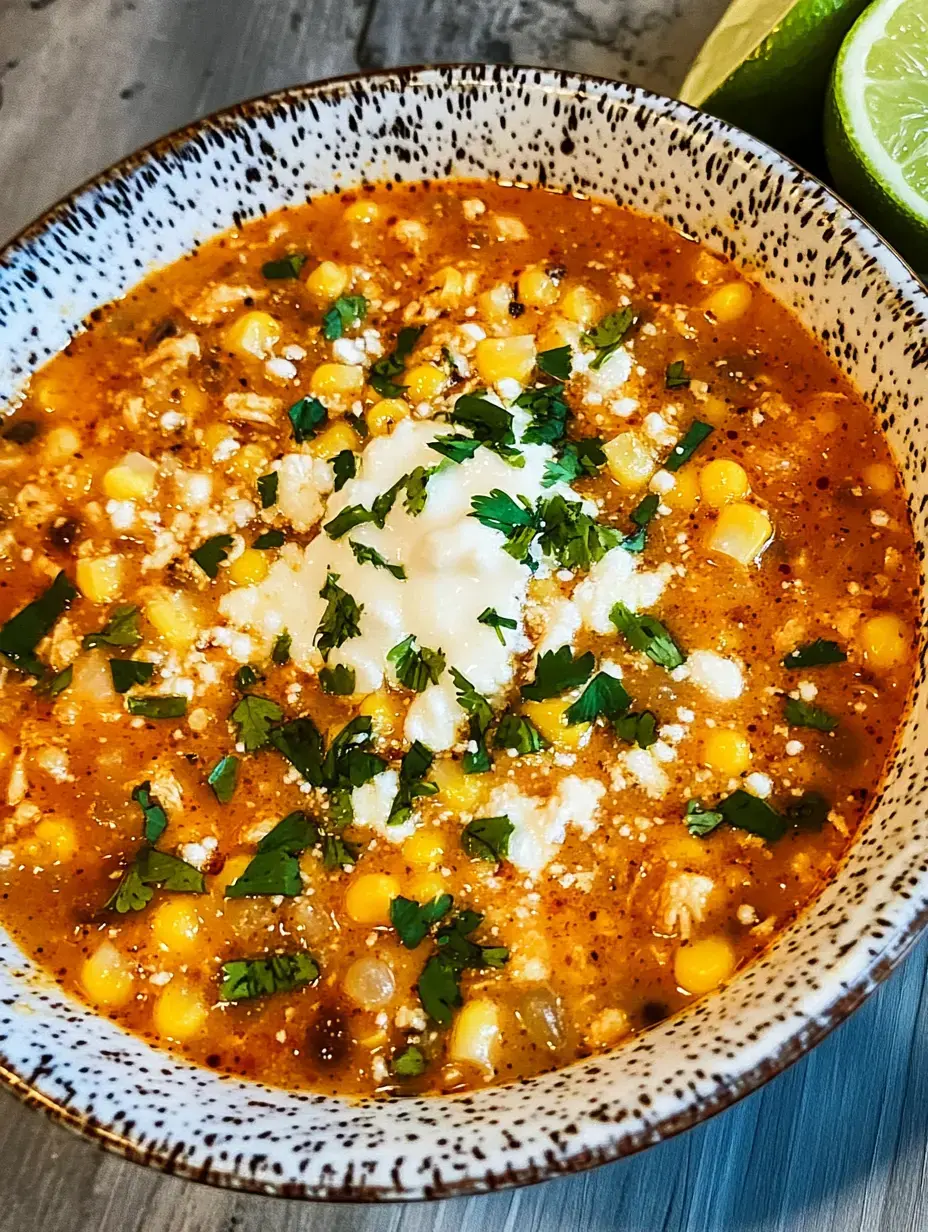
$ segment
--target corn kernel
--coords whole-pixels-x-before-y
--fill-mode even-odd
[[[874,463],[863,468],[863,478],[866,485],[871,490],[880,494],[890,493],[895,488],[895,475],[892,467],[884,463]]]
[[[162,1036],[180,1043],[188,1040],[198,1033],[206,1023],[208,1009],[201,996],[195,989],[175,978],[165,986],[155,1002],[153,1013],[154,1028]]]
[[[177,398],[181,411],[188,420],[194,420],[200,417],[208,408],[208,398],[205,392],[192,381],[182,379],[176,384]]]
[[[347,289],[350,281],[349,271],[344,267],[332,261],[324,261],[309,274],[306,280],[306,286],[311,293],[318,298],[325,301],[334,300],[342,296]]]
[[[381,215],[381,207],[375,202],[368,199],[361,199],[346,207],[344,217],[347,222],[362,224],[372,224],[378,221]]]
[[[103,491],[108,498],[115,500],[143,500],[153,493],[157,474],[157,467],[155,463],[140,453],[131,452],[126,454],[118,464],[105,472],[102,482]]]
[[[476,809],[486,793],[489,776],[484,774],[466,774],[460,761],[444,758],[434,764],[430,778],[439,786],[440,800],[449,807],[459,812],[472,812]]]
[[[74,428],[67,426],[61,426],[52,429],[44,438],[42,449],[43,462],[51,466],[61,466],[81,451],[82,445],[82,439],[80,435]]]
[[[498,326],[510,326],[512,319],[509,312],[509,307],[513,300],[511,287],[507,284],[501,283],[478,296],[477,304],[480,314],[489,322]]]
[[[78,848],[77,836],[73,825],[69,822],[51,818],[45,818],[37,824],[32,834],[24,843],[23,850],[25,856],[38,864],[65,862],[73,858]]]
[[[404,713],[397,697],[386,690],[379,690],[364,697],[359,707],[359,714],[371,717],[373,732],[376,737],[386,742],[396,739],[401,733],[404,720]]]
[[[390,435],[397,423],[410,415],[410,405],[401,398],[387,398],[378,402],[367,410],[365,420],[372,436],[381,436]]]
[[[635,489],[642,487],[650,478],[654,472],[657,459],[652,445],[635,431],[623,431],[603,446],[606,456],[608,469],[613,478],[624,487]]]
[[[702,752],[702,760],[708,767],[729,776],[741,775],[751,764],[752,756],[750,745],[747,739],[739,732],[727,729],[714,728],[708,731],[703,739]]]
[[[348,399],[357,397],[363,390],[365,379],[365,372],[362,366],[328,362],[322,364],[314,371],[310,380],[310,390],[313,395],[321,397]]]
[[[406,886],[405,896],[410,898],[421,904],[425,904],[446,893],[445,881],[438,872],[425,871],[418,874],[410,879]]]
[[[757,506],[739,501],[724,506],[708,537],[707,543],[710,550],[728,556],[745,566],[755,562],[769,542],[773,534],[773,527],[767,514]]]
[[[430,294],[434,294],[440,304],[445,307],[453,307],[459,304],[465,293],[465,281],[461,272],[453,266],[439,269],[433,277],[430,289]]]
[[[867,619],[862,625],[860,632],[860,641],[869,665],[879,670],[897,666],[905,660],[909,647],[909,635],[904,622],[897,616],[891,613],[884,613]]]
[[[343,450],[356,451],[360,444],[359,436],[350,425],[342,419],[333,423],[309,443],[310,452],[317,458],[330,459]]]
[[[249,547],[231,562],[228,568],[228,578],[236,586],[251,586],[256,585],[263,581],[267,575],[270,567],[267,552]]]
[[[732,501],[740,500],[748,493],[749,485],[748,477],[744,469],[734,460],[720,458],[711,461],[703,467],[699,473],[699,484],[702,497],[712,508],[720,508]]]
[[[239,878],[245,871],[252,859],[251,855],[244,853],[239,853],[226,858],[219,873],[211,879],[210,887],[218,896],[224,896],[225,889]]]
[[[268,454],[261,446],[255,443],[249,443],[244,445],[233,454],[226,466],[227,471],[238,478],[252,482],[259,476],[267,472],[269,464]]]
[[[737,957],[732,946],[724,937],[713,937],[682,946],[677,951],[674,961],[674,973],[677,985],[685,992],[695,995],[701,995],[714,989],[734,972]]]
[[[580,345],[581,327],[577,324],[560,317],[555,317],[544,324],[537,336],[536,342],[538,353],[567,345],[576,348]]]
[[[718,322],[724,324],[730,324],[741,318],[749,310],[752,300],[752,290],[747,283],[740,281],[728,283],[720,287],[703,300],[702,307],[704,312]]]
[[[553,699],[548,701],[525,702],[522,707],[524,714],[530,719],[544,739],[559,749],[572,750],[579,748],[590,727],[590,723],[566,724],[565,713],[572,703],[572,699]]]
[[[492,385],[504,379],[511,379],[523,384],[527,382],[533,371],[535,363],[535,341],[533,335],[518,335],[513,337],[483,339],[477,343],[475,355],[476,366],[482,380]]]
[[[716,427],[722,425],[732,413],[732,405],[723,398],[710,394],[701,402],[699,414],[701,419]]]
[[[224,332],[224,344],[227,350],[235,354],[262,359],[269,358],[282,335],[282,329],[279,322],[267,312],[255,310],[246,313],[233,322]]]
[[[440,833],[434,828],[419,828],[403,843],[402,854],[407,863],[413,866],[430,866],[436,864],[442,859],[445,849],[444,841]]]
[[[158,906],[152,917],[152,936],[157,945],[175,955],[188,956],[198,948],[201,921],[196,905],[179,896],[164,900]]]
[[[227,441],[237,439],[234,429],[230,425],[219,423],[211,423],[203,431],[202,440],[203,448],[211,454]]]
[[[526,269],[520,276],[517,283],[519,301],[530,307],[537,308],[549,307],[556,303],[560,294],[559,286],[541,267],[533,266]]]
[[[348,887],[345,898],[345,907],[350,918],[358,923],[369,925],[387,925],[390,919],[390,905],[393,899],[400,894],[400,884],[397,878],[388,874],[374,873],[356,875]]]
[[[563,315],[582,328],[586,329],[603,315],[604,304],[600,296],[590,289],[581,285],[570,288],[564,295],[560,304],[560,310]]]
[[[477,998],[466,1002],[455,1020],[449,1044],[449,1056],[451,1060],[475,1065],[488,1074],[493,1074],[494,1063],[500,1040],[499,1012],[495,1003],[486,998]]]
[[[91,1002],[98,1006],[113,1009],[119,1008],[127,1003],[133,992],[133,975],[127,961],[111,942],[105,940],[91,956],[82,963],[80,979],[85,992]]]
[[[179,592],[163,591],[152,597],[145,604],[146,617],[168,644],[179,650],[188,650],[197,639],[200,629],[198,614],[193,604],[187,596]]]
[[[76,581],[79,589],[86,599],[94,603],[101,604],[110,602],[118,596],[122,582],[122,558],[116,554],[102,557],[92,558],[81,558],[76,565]]]
[[[713,862],[716,857],[712,853],[711,845],[683,831],[668,840],[661,841],[660,856],[667,864],[689,868],[701,868]]]
[[[447,379],[446,374],[439,368],[433,364],[426,363],[417,365],[407,371],[405,375],[406,396],[414,404],[430,401],[438,396],[445,386]]]
[[[673,488],[661,495],[661,502],[676,511],[689,513],[695,509],[700,499],[700,484],[699,477],[695,469],[691,467],[685,467],[675,474],[675,482]]]

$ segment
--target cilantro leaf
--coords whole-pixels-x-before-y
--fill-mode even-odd
[[[618,601],[611,610],[610,619],[634,650],[645,653],[653,662],[669,671],[681,666],[687,657],[666,627],[654,617],[647,614],[635,614],[624,604]]]
[[[39,696],[48,699],[56,697],[71,685],[73,677],[73,664],[69,664],[59,672],[39,680],[33,687],[33,692]]]
[[[167,827],[167,816],[161,804],[151,793],[151,783],[148,779],[134,787],[131,796],[132,800],[138,803],[143,815],[143,837],[148,843],[155,845]]]
[[[442,894],[421,905],[416,901],[400,896],[393,899],[390,905],[390,921],[403,946],[408,949],[414,949],[423,941],[432,925],[444,918],[452,908],[454,898],[449,894]]]
[[[310,815],[302,810],[296,810],[288,814],[269,831],[257,844],[257,853],[263,853],[276,850],[282,850],[292,855],[298,855],[318,842],[319,834],[318,829]]]
[[[135,685],[143,685],[149,683],[152,678],[155,665],[151,662],[129,659],[110,659],[109,663],[114,689],[119,693],[125,693]]]
[[[430,479],[439,468],[426,468],[420,465],[407,475],[404,480],[405,495],[404,500],[404,507],[411,516],[418,516],[425,506],[427,495],[427,486]]]
[[[784,657],[781,664],[789,670],[796,670],[845,662],[848,656],[836,641],[819,638],[811,642],[799,646]]]
[[[232,1002],[269,996],[277,992],[290,992],[315,982],[319,976],[319,968],[315,960],[307,953],[300,951],[292,953],[280,953],[260,958],[232,960],[223,964],[221,968],[222,981],[218,995],[222,1001]]]
[[[103,910],[115,911],[121,914],[142,910],[152,898],[154,891],[141,880],[136,864],[132,863],[125,871],[114,893],[104,904]]]
[[[191,552],[191,557],[210,579],[215,579],[218,575],[220,564],[226,560],[234,541],[232,534],[219,534],[209,538]]]
[[[85,635],[82,640],[82,649],[88,649],[103,646],[134,648],[141,644],[143,639],[138,627],[139,609],[136,605],[121,605],[116,607],[102,630]]]
[[[47,636],[78,594],[77,590],[70,581],[64,571],[60,571],[46,590],[9,619],[0,628],[0,653],[16,668],[31,675],[42,676],[46,669],[33,653],[37,645]]]
[[[415,799],[436,794],[439,789],[435,783],[427,781],[425,777],[431,768],[434,760],[434,755],[426,746],[416,739],[402,759],[399,774],[399,786],[387,820],[387,825],[399,825],[405,823],[411,815]]]
[[[593,723],[599,716],[614,721],[628,710],[632,700],[620,680],[610,673],[599,671],[589,682],[581,695],[565,712],[565,718],[567,725],[582,723]]]
[[[425,1071],[427,1064],[423,1052],[415,1045],[410,1044],[392,1058],[391,1069],[394,1076],[401,1078],[413,1078],[421,1076]]]
[[[314,786],[323,786],[322,764],[323,760],[323,747],[321,735],[310,716],[303,716],[272,727],[266,719],[261,718],[257,735],[263,733],[263,738],[256,748],[269,741],[274,748],[297,769],[303,778]],[[270,703],[281,715],[280,708],[274,703]],[[268,699],[255,699],[263,702]]]
[[[460,976],[466,968],[500,968],[508,961],[509,951],[504,947],[483,947],[470,940],[470,936],[482,922],[484,916],[472,911],[463,911],[438,930],[435,938],[437,950],[427,961],[417,983],[418,994],[426,1012],[438,1025],[446,1026],[450,1023],[454,1009],[461,1005]]]
[[[568,644],[555,651],[549,651],[539,656],[536,664],[534,680],[520,689],[522,699],[540,701],[558,696],[585,683],[593,671],[595,660],[593,653],[588,651],[575,659]]]
[[[498,863],[507,857],[510,837],[514,830],[514,826],[507,816],[500,816],[475,818],[462,831],[461,840],[464,851],[471,858],[489,862]]]
[[[357,526],[374,520],[372,512],[361,504],[346,506],[333,518],[329,522],[325,523],[323,528],[329,537],[336,540]]]
[[[256,485],[263,510],[272,507],[278,501],[279,474],[276,470],[258,477]]]
[[[354,865],[357,861],[359,850],[358,845],[344,840],[340,835],[324,834],[322,840],[323,862],[324,868],[330,871],[337,868]]]
[[[598,352],[589,365],[591,370],[598,370],[618,348],[631,328],[637,321],[636,315],[630,305],[606,314],[592,330],[583,334],[581,340],[586,347],[594,349]]]
[[[472,510],[469,516],[477,518],[482,524],[503,534],[507,540],[504,550],[518,561],[525,561],[537,530],[535,513],[529,501],[523,496],[519,496],[518,503],[500,489],[492,489],[488,496],[476,495],[472,497]]]
[[[463,1004],[458,975],[453,968],[443,961],[441,956],[436,954],[428,959],[417,982],[417,991],[424,1010],[438,1025],[447,1026],[451,1022],[454,1009]]]
[[[142,909],[152,898],[152,885],[176,893],[205,893],[204,874],[177,856],[145,846],[140,851],[124,875],[115,893],[104,905],[104,910],[115,910],[120,913]]]
[[[505,636],[501,630],[505,629],[515,630],[518,626],[516,620],[501,616],[493,607],[487,607],[477,617],[478,622],[494,629],[501,644],[505,644]]]
[[[700,800],[696,799],[687,800],[685,819],[690,834],[696,837],[704,837],[716,829],[725,819],[721,812],[708,810]]]
[[[300,894],[303,888],[299,862],[295,857],[280,848],[255,855],[241,875],[225,888],[225,898],[236,898],[281,895],[292,897]]]
[[[445,657],[441,649],[433,650],[426,647],[414,648],[415,636],[411,634],[387,653],[387,661],[394,665],[397,679],[400,684],[415,692],[420,693],[431,683],[436,685],[445,667]]]
[[[227,804],[232,798],[236,789],[239,764],[238,758],[228,755],[221,758],[213,768],[208,776],[207,782],[212,789],[219,804]]]
[[[388,571],[399,580],[406,580],[406,572],[404,566],[390,564],[375,548],[354,540],[348,541],[356,560],[361,564],[368,563]]]
[[[569,379],[572,369],[571,350],[569,344],[538,353],[536,357],[536,364],[541,371],[559,381],[565,381]]]
[[[580,478],[594,476],[599,473],[606,461],[602,439],[591,437],[568,442],[563,446],[560,456],[547,462],[541,486],[547,488],[561,482],[569,484]]]
[[[285,536],[282,531],[275,529],[270,529],[263,532],[254,540],[253,547],[258,550],[267,550],[281,547],[285,541]]]
[[[368,375],[369,384],[384,398],[395,398],[401,395],[405,387],[395,379],[404,374],[406,363],[424,329],[424,326],[411,327],[400,329],[394,351],[378,360],[372,366]]]
[[[295,279],[299,277],[300,272],[307,259],[306,255],[298,253],[290,253],[283,257],[265,262],[262,266],[262,274],[266,279],[273,280]]]
[[[839,720],[823,708],[815,706],[798,699],[786,697],[784,708],[784,716],[788,724],[813,729],[827,733],[833,732],[839,725]]]
[[[268,741],[271,727],[283,718],[283,711],[277,703],[268,698],[253,694],[246,694],[237,704],[230,715],[231,721],[239,726],[238,739],[242,741],[247,752],[254,752],[263,747]]]
[[[663,467],[667,471],[676,472],[691,458],[697,449],[708,437],[714,430],[713,426],[696,419],[672,449],[670,455],[664,460]]]
[[[238,691],[243,692],[265,678],[252,664],[246,664],[237,669],[234,679],[235,686]]]
[[[685,369],[685,362],[682,360],[677,360],[669,364],[666,370],[665,377],[665,388],[671,390],[689,388],[692,379]]]
[[[643,551],[646,544],[648,526],[656,514],[659,506],[659,496],[654,493],[650,493],[642,499],[630,514],[630,519],[638,529],[625,537],[621,543],[621,547],[626,551],[637,554]]]
[[[535,726],[527,716],[507,712],[502,716],[494,736],[494,743],[497,748],[504,748],[520,756],[541,752],[547,747],[547,743],[542,737]]]
[[[278,665],[284,665],[289,661],[291,652],[292,642],[292,638],[288,631],[284,630],[276,637],[272,648],[271,657],[273,662]]]
[[[464,773],[483,773],[489,770],[492,764],[486,745],[486,733],[493,720],[493,711],[486,697],[478,692],[466,677],[452,666],[450,670],[457,693],[457,702],[469,717],[469,739],[475,746],[474,750],[465,753],[462,764]]]
[[[809,791],[804,793],[787,808],[785,815],[788,822],[797,828],[810,831],[820,831],[827,820],[831,809],[829,801],[819,793],[814,791]]]
[[[331,650],[339,647],[346,641],[358,636],[360,632],[359,620],[363,610],[363,605],[358,605],[352,596],[337,584],[338,574],[328,572],[326,581],[319,593],[327,604],[313,641],[326,661]]]
[[[338,664],[331,668],[327,666],[322,668],[319,673],[319,681],[323,691],[332,695],[343,696],[349,696],[355,692],[356,675],[354,668],[348,667],[342,664]]]
[[[368,306],[366,298],[362,296],[339,296],[323,317],[323,335],[326,340],[333,341],[342,337],[346,330],[358,327],[365,318]]]
[[[458,464],[474,457],[482,442],[474,437],[467,437],[460,434],[444,434],[429,443],[429,447],[443,456]]]
[[[345,725],[331,743],[322,764],[321,772],[322,784],[330,789],[352,789],[363,785],[383,770],[386,764],[384,759],[372,753],[369,747],[373,740],[371,716],[357,715]],[[350,817],[350,792],[343,804],[346,821]]]
[[[472,432],[474,438],[487,447],[506,456],[517,454],[513,429],[513,417],[510,412],[487,399],[474,394],[464,394],[457,398],[449,418],[451,423],[467,428]]]
[[[554,445],[564,440],[570,411],[562,396],[564,387],[560,383],[524,391],[516,400],[515,405],[529,412],[531,421],[521,438],[523,443],[548,444]]]
[[[131,695],[126,698],[127,709],[129,714],[152,719],[170,719],[182,717],[187,713],[188,698],[182,695],[151,695],[145,696]]]
[[[349,480],[355,477],[357,473],[357,456],[349,449],[344,449],[337,453],[331,460],[334,477],[334,492],[340,491]]]
[[[610,550],[621,542],[621,535],[616,529],[599,523],[584,511],[581,502],[569,502],[560,494],[539,503],[537,515],[540,526],[539,545],[544,553],[554,558],[562,567],[573,570],[588,570]]]
[[[288,417],[290,421],[294,440],[299,444],[316,437],[319,429],[328,419],[328,412],[322,403],[315,397],[308,396],[300,399],[288,409]]]
[[[617,736],[622,740],[630,744],[634,744],[643,749],[651,747],[657,740],[657,718],[649,709],[642,712],[633,712],[618,718],[614,722],[614,726]]]
[[[769,841],[775,841],[783,836],[787,828],[787,822],[763,800],[739,788],[729,796],[718,803],[717,809],[729,824],[757,835]]]

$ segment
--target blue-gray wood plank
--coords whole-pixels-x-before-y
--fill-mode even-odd
[[[928,1003],[924,994],[928,943],[922,943],[895,976],[847,1023],[789,1071],[723,1115],[634,1159],[535,1188],[437,1204],[377,1209],[301,1205],[215,1191],[139,1169],[100,1151],[0,1094],[0,1232],[389,1232],[914,1232],[928,1230]],[[669,93],[726,0],[58,0],[0,0],[0,241],[86,177],[155,136],[216,107],[280,86],[363,68],[428,61],[501,60],[562,66],[626,78]]]

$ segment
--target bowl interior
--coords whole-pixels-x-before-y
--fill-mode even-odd
[[[472,66],[403,71],[289,92],[232,110],[182,132],[91,183],[26,232],[0,256],[0,405],[11,400],[31,372],[59,349],[93,307],[123,294],[151,268],[171,262],[202,240],[265,211],[365,181],[486,177],[607,197],[652,214],[745,265],[798,314],[863,393],[883,425],[902,469],[918,544],[927,542],[928,479],[918,431],[926,360],[925,295],[903,265],[827,191],[765,147],[708,116],[630,87],[541,70]],[[136,1158],[220,1184],[312,1197],[370,1199],[454,1194],[536,1179],[629,1153],[727,1105],[793,1059],[853,1007],[911,944],[925,917],[928,894],[926,691],[920,682],[882,797],[837,879],[788,932],[728,989],[617,1051],[519,1085],[442,1100],[346,1103],[320,1096],[274,1091],[187,1066],[68,1001],[0,934],[0,1050],[6,1075],[17,1089]]]

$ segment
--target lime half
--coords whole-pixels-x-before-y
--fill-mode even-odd
[[[703,46],[681,89],[681,99],[741,126],[777,148],[807,163],[820,160],[821,121],[830,70],[843,38],[865,6],[868,0],[734,0]]]
[[[826,114],[825,142],[829,166],[837,189],[892,241],[920,273],[928,272],[928,4],[923,0],[876,0],[854,27],[844,43],[834,69]]]

